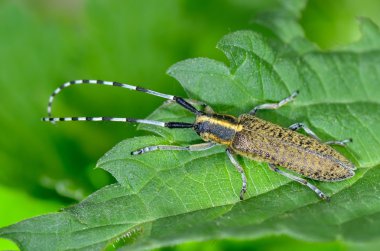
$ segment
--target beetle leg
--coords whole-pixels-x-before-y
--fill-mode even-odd
[[[197,105],[201,106],[203,111],[208,114],[213,114],[215,113],[213,109],[207,104],[201,101],[186,98],[185,100],[192,105]],[[176,102],[172,100],[169,100],[165,101],[165,103],[174,103]]]
[[[303,123],[295,123],[288,127],[292,130],[295,131],[296,131],[302,128],[307,134],[320,142],[321,142],[321,139],[309,128]],[[324,142],[322,143],[329,145],[333,145],[346,146],[348,142],[349,143],[353,141],[352,140],[350,137],[349,139],[341,140],[335,140]]]
[[[350,138],[348,139],[347,139],[339,141],[334,140],[325,142],[324,143],[329,145],[333,145],[346,146],[348,142],[349,143],[353,142],[354,141]]]
[[[296,131],[302,128],[306,133],[307,134],[320,142],[321,142],[320,138],[306,125],[303,123],[296,123],[289,126],[289,130],[290,129],[294,131]]]
[[[331,199],[327,196],[320,190],[315,186],[310,183],[306,180],[288,173],[280,170],[277,166],[273,164],[269,164],[270,169],[280,174],[297,182],[308,187],[316,193],[320,198],[325,200],[328,201]]]
[[[135,151],[131,152],[131,155],[140,155],[149,152],[159,150],[172,150],[176,151],[180,150],[187,151],[201,151],[209,149],[217,145],[216,143],[212,142],[205,142],[207,143],[203,143],[186,146],[163,145],[150,146],[139,149]]]
[[[231,162],[235,167],[240,174],[241,174],[242,182],[242,188],[240,194],[240,200],[243,200],[243,197],[247,189],[247,179],[244,170],[238,162],[234,157],[231,152],[231,150],[227,149],[226,150],[227,156],[228,156]]]
[[[296,98],[299,93],[299,91],[294,91],[290,96],[285,98],[277,103],[268,103],[259,105],[253,108],[248,114],[255,115],[258,110],[269,109],[277,109],[292,101]]]
[[[215,113],[213,109],[212,110],[211,106],[201,101],[196,100],[192,99],[186,99],[186,101],[193,105],[200,105],[202,107],[203,111],[207,113],[208,114],[213,114]]]

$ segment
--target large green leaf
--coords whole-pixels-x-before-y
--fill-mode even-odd
[[[348,180],[334,183],[312,182],[332,197],[330,204],[322,201],[310,190],[268,170],[267,164],[240,158],[248,177],[248,191],[243,202],[239,201],[240,177],[228,160],[222,146],[203,152],[154,152],[139,156],[130,156],[130,152],[144,146],[160,144],[187,144],[200,141],[195,133],[188,130],[171,130],[147,126],[141,127],[159,135],[139,137],[126,140],[117,145],[98,162],[98,167],[109,171],[119,182],[99,190],[80,203],[58,213],[37,217],[0,229],[0,237],[12,239],[26,250],[43,250],[98,249],[118,247],[145,249],[170,245],[192,240],[231,238],[243,239],[282,233],[307,240],[330,240],[341,239],[351,242],[380,242],[377,232],[380,221],[380,197],[376,194],[380,187],[379,155],[380,139],[378,133],[380,126],[380,87],[380,30],[368,20],[362,20],[363,36],[357,43],[333,52],[319,52],[298,33],[285,37],[271,38],[252,31],[240,31],[227,35],[217,45],[228,57],[230,65],[204,58],[186,60],[175,65],[169,69],[169,74],[177,79],[191,97],[207,102],[217,111],[237,115],[245,112],[260,103],[280,100],[298,88],[301,93],[295,102],[277,111],[260,111],[258,115],[284,126],[301,121],[305,122],[324,140],[352,137],[355,141],[346,149],[338,149],[359,167],[356,176]],[[191,114],[172,104],[165,104],[152,114],[151,118],[164,120],[193,121]]]

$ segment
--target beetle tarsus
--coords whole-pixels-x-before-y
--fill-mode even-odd
[[[243,186],[242,190],[241,188],[240,196],[240,200],[244,200],[244,194],[245,194],[247,189],[245,189],[247,188]]]

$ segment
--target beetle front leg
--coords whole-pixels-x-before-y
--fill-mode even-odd
[[[201,101],[187,98],[185,100],[192,105],[197,106],[195,105],[201,106],[203,111],[208,114],[213,114],[215,113],[211,106]],[[176,102],[172,100],[168,100],[164,103],[174,103]]]
[[[203,143],[186,146],[165,145],[158,145],[145,147],[131,152],[131,155],[140,155],[148,152],[160,150],[180,151],[200,151],[207,150],[217,145],[216,143],[210,142],[205,142],[207,143]]]
[[[240,200],[243,200],[243,197],[247,189],[247,179],[244,170],[234,157],[232,153],[231,154],[231,150],[227,149],[226,151],[227,155],[229,158],[232,164],[234,165],[237,170],[241,175],[242,181],[242,188],[240,194]]]

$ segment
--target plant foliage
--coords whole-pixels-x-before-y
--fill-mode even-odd
[[[190,97],[206,102],[219,112],[237,115],[246,112],[258,104],[270,101],[278,101],[298,89],[300,94],[296,101],[277,111],[260,111],[257,115],[286,127],[295,122],[305,122],[324,140],[350,138],[355,140],[347,149],[337,148],[359,167],[354,178],[334,183],[312,182],[332,197],[330,204],[322,201],[310,190],[279,175],[270,171],[267,164],[240,158],[248,177],[248,191],[243,202],[238,200],[241,184],[240,176],[230,163],[221,147],[202,152],[154,152],[139,156],[131,156],[129,152],[148,145],[167,144],[188,144],[200,141],[192,130],[173,130],[144,126],[140,128],[157,135],[137,137],[125,140],[117,145],[98,161],[98,167],[110,172],[116,179],[117,183],[100,189],[78,204],[59,212],[34,218],[0,229],[0,237],[12,239],[24,250],[67,250],[76,249],[89,250],[119,247],[145,250],[195,240],[234,238],[247,239],[265,235],[284,234],[307,240],[325,241],[339,239],[354,242],[380,241],[378,231],[380,220],[380,172],[379,167],[380,129],[380,32],[378,27],[368,20],[361,20],[362,38],[352,45],[329,52],[322,52],[302,36],[302,31],[290,18],[278,16],[262,27],[273,34],[244,31],[233,32],[222,38],[217,47],[228,57],[229,65],[207,58],[190,59],[176,64],[169,69],[168,73],[179,81]],[[166,103],[154,112],[149,118],[167,121],[194,121],[192,115],[173,104]],[[285,23],[291,28],[286,34],[278,28]]]

